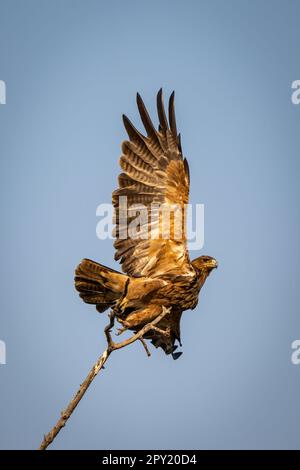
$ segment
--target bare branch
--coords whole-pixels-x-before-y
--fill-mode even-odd
[[[112,310],[109,315],[110,323],[104,328],[108,346],[91,369],[86,378],[68,405],[66,409],[61,412],[61,416],[53,428],[44,438],[38,450],[45,450],[53,441],[62,428],[66,425],[66,423],[91,384],[94,379],[103,368],[104,364],[112,352],[127,346],[138,340],[141,341],[149,357],[151,355],[145,342],[143,336],[152,329],[158,330],[165,335],[169,333],[159,329],[156,326],[167,313],[171,310],[164,307],[162,313],[151,322],[147,324],[131,337],[119,343],[114,343],[111,337],[111,331],[114,326],[115,314]]]

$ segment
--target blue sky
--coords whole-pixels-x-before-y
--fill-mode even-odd
[[[106,370],[99,376],[52,447],[57,449],[74,448],[144,449],[243,448],[298,448],[300,367],[291,364],[291,342],[300,338],[299,301],[299,136],[300,106],[291,103],[292,82],[300,78],[298,55],[300,6],[298,1],[144,1],[7,1],[0,0],[0,79],[5,81],[7,89],[6,105],[0,105],[1,225],[1,298],[0,339],[6,342],[7,365],[0,365],[0,448],[36,448],[43,435],[50,429],[105,345],[103,330],[107,318],[81,302],[73,288],[73,270],[84,256],[118,269],[111,240],[100,241],[96,236],[96,206],[109,200],[116,185],[121,142],[126,136],[120,116],[124,113],[140,126],[134,96],[139,90],[155,120],[155,94],[162,85],[166,94],[176,90],[177,123],[191,171],[191,202],[205,204],[205,243],[202,252],[218,259],[220,268],[209,277],[196,310],[185,313],[182,324],[183,355],[177,362],[155,350],[149,360],[138,343],[112,356]]]

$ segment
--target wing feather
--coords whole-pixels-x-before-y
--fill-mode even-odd
[[[130,140],[123,142],[120,160],[120,165],[123,171],[118,178],[119,188],[113,192],[112,198],[115,211],[115,259],[121,262],[123,271],[132,276],[158,276],[190,273],[191,269],[186,242],[185,206],[188,202],[189,190],[189,170],[187,160],[183,159],[180,140],[180,136],[177,132],[174,103],[174,91],[170,97],[168,110],[169,118],[169,123],[166,116],[163,100],[162,90],[158,90],[157,99],[157,109],[160,129],[156,130],[140,95],[137,93],[137,105],[147,136],[142,135],[127,117],[123,115],[124,125]],[[170,211],[170,227],[165,227],[162,218],[162,207]],[[138,236],[129,237],[132,224],[136,223],[139,214]],[[175,229],[175,224],[179,219],[181,230],[179,237]],[[126,204],[125,209],[121,204],[120,196],[126,197]],[[179,209],[180,214],[172,212],[175,206]],[[142,212],[147,209],[146,217],[141,217]],[[126,224],[121,222],[125,212]]]

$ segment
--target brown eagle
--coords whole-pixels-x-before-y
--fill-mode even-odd
[[[96,305],[97,312],[102,312],[111,307],[122,326],[121,332],[127,329],[137,331],[162,313],[162,307],[168,308],[169,312],[157,325],[165,334],[150,330],[145,337],[151,340],[156,347],[160,347],[174,358],[179,357],[180,353],[174,353],[176,339],[180,344],[180,320],[183,311],[196,308],[200,290],[211,271],[218,266],[217,260],[209,256],[201,256],[190,262],[186,237],[185,206],[188,202],[190,177],[188,164],[182,153],[180,137],[177,133],[174,106],[174,92],[170,95],[167,119],[163,102],[162,89],[157,93],[157,106],[159,126],[156,130],[141,98],[137,93],[137,105],[147,136],[141,134],[124,114],[123,117],[124,125],[130,139],[123,142],[120,164],[123,171],[118,178],[119,188],[112,193],[112,200],[115,211],[115,260],[120,260],[124,274],[85,258],[75,270],[75,286],[83,300],[87,303]],[[147,211],[147,216],[139,219],[139,232],[130,237],[130,229],[138,211],[141,207]],[[161,206],[170,210],[169,225],[167,233],[163,225]],[[182,211],[174,212],[174,206]],[[127,204],[124,208],[124,197]]]

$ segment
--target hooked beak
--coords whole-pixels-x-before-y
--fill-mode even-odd
[[[217,260],[213,259],[212,258],[210,265],[211,269],[215,269],[218,268],[218,264]]]

